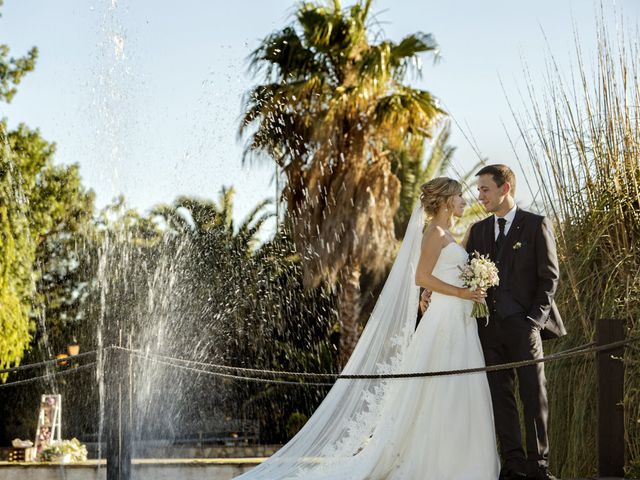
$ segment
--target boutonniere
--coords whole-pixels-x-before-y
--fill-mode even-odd
[[[523,247],[523,244],[521,242],[517,242],[512,246],[513,250],[517,250]]]

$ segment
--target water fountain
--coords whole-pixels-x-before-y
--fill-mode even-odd
[[[313,345],[321,332],[329,330],[335,318],[335,300],[331,292],[305,292],[301,287],[299,266],[292,259],[292,245],[282,233],[259,255],[251,256],[249,245],[240,238],[229,240],[219,228],[198,228],[194,219],[202,203],[142,217],[130,214],[124,204],[116,203],[105,211],[93,235],[78,241],[75,253],[84,283],[82,321],[73,324],[73,334],[86,357],[68,359],[65,364],[47,364],[42,380],[28,384],[13,399],[27,406],[43,392],[61,394],[64,404],[63,437],[78,436],[87,445],[91,460],[82,471],[84,478],[145,478],[188,470],[191,464],[172,462],[161,457],[241,455],[239,447],[290,437],[327,392],[326,388],[304,389],[288,386],[267,386],[219,376],[219,371],[203,364],[227,364],[253,366],[280,364],[283,368],[296,369],[296,355],[302,355],[310,370],[334,369],[331,344]],[[126,109],[132,81],[127,56],[127,36],[120,21],[121,7],[116,0],[101,5],[103,39],[91,108],[96,122],[95,155],[112,170],[105,181],[120,182],[119,168],[128,160],[131,137],[128,131],[135,114]],[[59,348],[48,338],[47,304],[39,311],[37,348],[27,358],[30,363],[52,359]],[[251,468],[252,460],[214,460],[211,467],[220,471],[224,479]],[[44,478],[72,478],[81,466],[53,466]],[[307,405],[306,412],[297,412],[288,419],[290,405]],[[258,455],[269,455],[277,446],[252,449]],[[199,463],[203,475],[216,479],[214,469],[205,471]],[[280,344],[298,345],[285,353]],[[232,452],[223,452],[224,444],[233,445]],[[95,351],[95,367],[89,356]]]

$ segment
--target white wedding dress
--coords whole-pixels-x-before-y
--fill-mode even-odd
[[[496,445],[490,390],[485,373],[386,380],[339,380],[304,428],[279,452],[262,465],[240,477],[241,479],[368,480],[497,480],[499,475],[500,463]],[[475,319],[471,316],[472,302],[434,292],[429,307],[414,331],[417,308],[402,308],[409,300],[417,304],[417,294],[403,290],[413,287],[403,278],[416,271],[409,268],[417,264],[422,224],[418,215],[412,236],[403,242],[408,268],[395,280],[394,269],[403,266],[402,249],[389,278],[380,298],[361,339],[343,373],[423,372],[482,367],[484,362]],[[459,267],[466,263],[468,256],[462,245],[451,243],[443,248],[432,273],[446,283],[461,286]],[[381,346],[375,338],[383,331],[390,335]],[[402,318],[392,321],[385,317],[396,313]],[[403,298],[401,303],[392,294]]]

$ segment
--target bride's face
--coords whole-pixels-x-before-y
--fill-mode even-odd
[[[453,215],[454,216],[459,218],[463,216],[465,205],[466,207],[466,202],[461,194],[451,197],[450,201],[450,205]]]

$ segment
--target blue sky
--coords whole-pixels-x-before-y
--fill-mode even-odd
[[[246,72],[246,57],[264,36],[289,22],[296,2],[288,0],[181,0],[110,0],[92,1],[6,0],[0,16],[0,42],[9,44],[13,55],[21,55],[34,45],[41,50],[36,70],[25,78],[12,104],[0,106],[0,115],[8,118],[11,126],[21,122],[40,128],[45,138],[58,143],[56,162],[79,163],[85,184],[96,191],[99,207],[122,192],[130,204],[142,210],[185,193],[215,199],[222,184],[236,187],[236,213],[240,218],[261,200],[274,194],[269,165],[241,167],[242,146],[236,135],[244,93],[257,81]],[[536,86],[545,83],[545,64],[551,50],[567,73],[574,56],[573,25],[577,30],[586,59],[594,57],[596,2],[586,0],[486,1],[377,0],[373,9],[386,37],[396,40],[416,31],[433,33],[440,46],[442,58],[436,65],[425,56],[422,77],[410,82],[435,94],[468,137],[472,137],[483,157],[517,167],[506,132],[515,132],[506,97],[519,105],[518,90],[525,86],[523,63],[529,64]],[[462,171],[471,167],[478,157],[461,131],[456,129],[451,142],[456,146],[455,166]],[[636,27],[640,6],[636,0],[620,0],[615,7],[624,13],[625,24]],[[603,0],[606,15],[614,21],[614,3]],[[536,192],[521,192],[525,205]]]

